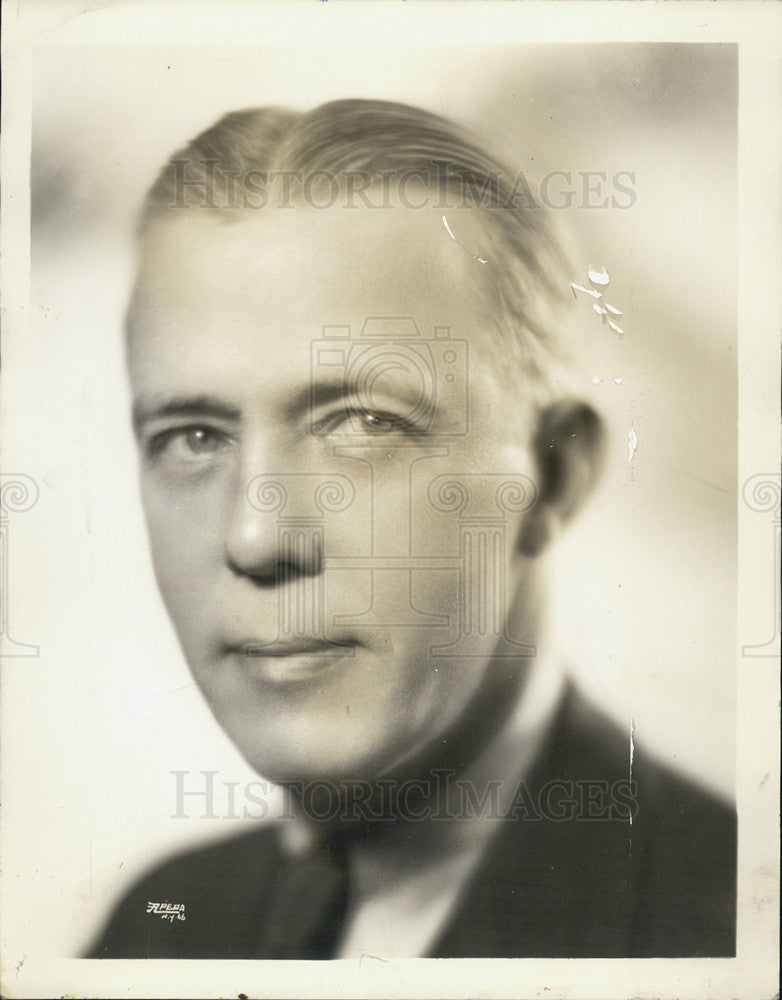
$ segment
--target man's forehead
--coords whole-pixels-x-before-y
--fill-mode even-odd
[[[369,340],[382,336],[401,343],[393,352],[395,362],[377,383],[378,389],[405,388],[405,373],[420,352],[408,342],[410,331],[436,371],[445,336],[464,344],[464,376],[492,395],[498,370],[507,369],[491,312],[483,268],[497,267],[479,242],[486,231],[475,210],[457,209],[443,223],[441,212],[395,208],[383,210],[318,209],[295,207],[225,221],[215,212],[172,213],[171,221],[157,222],[144,243],[140,278],[128,316],[130,369],[136,392],[165,392],[175,369],[177,385],[188,395],[219,392],[265,393],[273,388],[282,397],[296,393],[306,381],[326,382],[329,371],[316,344],[342,337],[354,343],[367,334],[367,321],[375,320]],[[480,248],[475,257],[465,248],[471,244]]]
[[[500,266],[489,228],[475,209],[459,208],[443,212],[431,207],[416,210],[397,205],[385,208],[335,206],[321,210],[305,204],[228,216],[213,211],[172,209],[169,215],[155,222],[143,238],[139,284],[146,298],[182,307],[210,292],[215,295],[244,288],[248,296],[281,288],[302,299],[329,291],[328,299],[338,299],[340,295],[363,299],[369,312],[384,305],[413,308],[417,301],[440,300],[471,311],[484,300],[486,283],[482,268]]]

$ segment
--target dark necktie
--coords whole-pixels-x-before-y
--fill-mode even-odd
[[[326,842],[307,855],[291,859],[283,869],[278,884],[277,892],[270,905],[260,957],[272,959],[332,959],[341,937],[347,909],[348,883],[346,852],[344,846],[336,842]]]

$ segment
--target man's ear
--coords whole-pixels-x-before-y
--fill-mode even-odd
[[[593,490],[602,470],[605,448],[605,434],[602,420],[592,407],[580,400],[563,400],[549,406],[542,411],[533,441],[533,448],[538,470],[537,484],[538,496],[534,507],[529,511],[521,528],[518,544],[521,553],[531,557],[537,556],[544,550],[560,528],[574,516]]]

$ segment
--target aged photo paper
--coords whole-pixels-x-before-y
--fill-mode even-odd
[[[780,13],[770,3],[633,3],[99,2],[3,3],[0,666],[2,670],[2,996],[15,997],[770,997],[778,992],[780,543],[779,408],[780,246]]]

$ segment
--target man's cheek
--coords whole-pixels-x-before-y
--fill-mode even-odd
[[[453,555],[448,543],[442,543],[439,554],[443,557],[439,560],[441,565],[437,568],[416,570],[412,572],[410,582],[411,603],[415,607],[423,609],[440,616],[441,623],[435,630],[435,637],[432,642],[447,641],[449,631],[455,628],[461,608],[464,582],[457,564],[458,555]],[[447,562],[453,562],[453,566],[449,566]]]
[[[179,566],[162,556],[154,561],[155,574],[160,592],[169,614],[178,630],[185,625],[191,632],[193,625],[193,612],[199,610],[203,602],[198,592],[199,586],[198,579],[184,562]]]
[[[178,519],[167,517],[156,519],[150,526],[150,541],[153,565],[158,586],[167,608],[178,625],[183,615],[195,609],[200,609],[204,606],[206,593],[211,585],[208,562],[203,546],[199,544],[199,536],[191,531]]]
[[[184,492],[178,489],[163,488],[154,483],[145,488],[142,495],[143,505],[151,544],[156,552],[165,552],[166,557],[176,562],[192,558],[200,552],[205,553],[224,539],[224,527],[220,513],[226,506],[213,491]]]

